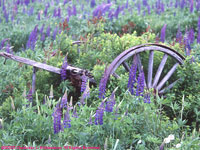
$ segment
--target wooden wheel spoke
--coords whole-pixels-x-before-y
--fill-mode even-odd
[[[165,53],[164,55],[159,66],[154,79],[153,85],[154,89],[156,87],[159,80],[162,72],[163,70],[168,57],[167,53],[166,55]]]
[[[165,88],[164,88],[158,93],[161,94],[162,94],[166,92],[166,91],[171,89],[180,79],[179,79],[175,81]]]
[[[142,66],[143,67],[141,62],[140,55],[138,54],[136,54],[137,58],[136,56],[138,66],[139,74],[142,70]],[[145,77],[145,73],[144,75],[144,86],[146,87],[147,86]]]
[[[148,71],[148,88],[151,88],[152,86],[152,81],[153,67],[153,62],[154,56],[154,52],[152,49],[149,54],[149,58]]]
[[[121,78],[120,77],[115,71],[112,75],[117,79]]]
[[[128,63],[124,61],[122,64],[126,71],[129,72],[130,72],[130,68],[128,64],[126,64]]]
[[[172,75],[175,71],[179,64],[180,63],[176,63],[165,76],[159,84],[156,89],[160,90],[167,81]]]

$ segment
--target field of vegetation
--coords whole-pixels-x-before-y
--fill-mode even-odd
[[[0,147],[6,146],[35,147],[46,146],[47,148],[60,147],[64,149],[86,149],[122,150],[165,150],[200,150],[200,144],[200,14],[200,0],[68,0],[0,0]],[[152,86],[147,87],[145,81],[149,80],[148,71],[150,51],[141,52],[140,56],[142,63],[142,68],[137,67],[140,63],[133,55],[133,60],[127,59],[128,71],[121,64],[116,70],[115,74],[107,76],[109,66],[116,57],[129,48],[148,43],[152,43],[173,49],[183,57],[184,63],[178,66],[172,77],[164,84],[168,86],[170,82],[177,81],[175,85],[163,94],[159,94],[156,88]],[[36,82],[33,88],[33,66],[1,57],[1,54],[8,54],[26,58],[45,64],[60,68],[60,74],[53,73],[42,69],[36,69]],[[93,85],[87,74],[83,73],[80,80],[73,77],[67,69],[71,66],[89,71],[93,76],[95,82]],[[164,54],[155,50],[153,65],[153,79],[156,73]],[[174,64],[174,59],[169,58],[161,75],[162,79]]]

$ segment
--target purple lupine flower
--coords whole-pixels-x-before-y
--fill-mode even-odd
[[[69,18],[72,14],[71,7],[69,5],[67,9],[68,14]]]
[[[66,90],[61,100],[61,102],[60,107],[63,108],[67,108],[67,100],[68,102],[67,96],[67,92]]]
[[[76,5],[73,5],[73,8],[72,15],[76,16],[77,14]]]
[[[50,30],[51,32],[50,24],[47,28],[46,33],[46,34],[49,38],[50,34]]]
[[[104,109],[104,101],[102,101],[101,104],[96,111],[95,118],[95,125],[103,125],[103,121]]]
[[[199,11],[200,9],[200,0],[197,0],[199,1],[195,3],[197,3],[196,6],[196,10]]]
[[[180,4],[181,9],[183,9],[185,5],[185,0],[182,0]]]
[[[33,15],[34,11],[34,7],[31,7],[28,13],[29,16]]]
[[[67,60],[67,56],[66,56],[63,62],[61,69],[61,78],[62,80],[66,80],[67,76],[67,67],[68,65]]]
[[[190,13],[194,12],[193,11],[193,7],[194,3],[193,5],[193,0],[190,0]]]
[[[137,83],[136,96],[143,96],[144,88],[144,75],[143,68],[142,70],[139,74]]]
[[[44,32],[41,36],[41,39],[40,39],[42,42],[45,41],[45,35]]]
[[[31,33],[29,37],[29,39],[26,46],[27,49],[30,48],[33,50],[34,50],[36,41],[37,41],[37,37],[38,25],[36,25],[34,29]]]
[[[77,113],[76,108],[74,108],[73,111],[72,117],[77,118],[78,118],[78,114]]]
[[[150,5],[147,5],[147,8],[148,14],[151,14],[151,9]]]
[[[66,6],[64,5],[68,3],[68,0],[64,0],[63,5]]]
[[[60,107],[58,106],[60,105],[57,105],[53,114],[54,120],[54,124],[53,122],[54,128],[54,134],[56,134],[60,132],[61,130],[62,132],[62,127],[61,122],[62,112]]]
[[[119,114],[118,112],[119,110],[119,105],[118,105],[115,110],[114,117],[115,115],[115,119],[116,121]]]
[[[12,50],[10,45],[8,41],[6,48],[6,52],[8,53],[12,53]]]
[[[179,26],[176,36],[176,42],[177,42],[181,43],[183,38],[182,36],[182,32],[181,31],[180,26]]]
[[[150,98],[150,93],[146,93],[144,96],[144,103],[151,103]]]
[[[200,17],[199,15],[198,22],[198,26],[197,24],[198,28],[198,32],[197,39],[197,43],[200,43]]]
[[[44,14],[46,18],[48,11],[48,5],[46,5],[45,7]]]
[[[38,14],[37,19],[40,20],[40,12],[38,12]]]
[[[56,39],[57,31],[58,30],[57,27],[54,29],[53,36],[53,40],[55,40]]]
[[[90,97],[90,92],[89,83],[88,85],[87,83],[86,88],[84,91],[80,100],[80,102],[83,106],[85,103],[85,99]]]
[[[60,17],[61,17],[61,11],[60,6],[57,11],[57,16]]]
[[[189,44],[191,44],[189,39],[188,32],[187,30],[186,33],[186,34],[184,38],[185,50],[187,56],[189,56],[191,51],[191,45]]]
[[[189,30],[188,37],[189,40],[191,45],[193,43],[195,39],[194,34],[194,30],[192,28]]]
[[[57,9],[55,8],[53,13],[53,17],[57,17]]]
[[[160,41],[164,43],[165,39],[165,35],[167,23],[166,25],[165,23],[161,30],[161,35],[160,39],[161,37]]]
[[[44,28],[45,24],[44,26],[44,23],[40,29],[40,31],[39,31],[42,36]]]
[[[111,0],[107,0],[107,3],[111,3]]]
[[[63,122],[64,128],[71,128],[71,122],[69,112],[69,106],[67,106],[67,109],[65,113]]]
[[[135,54],[133,63],[130,69],[129,75],[128,86],[127,86],[129,90],[132,95],[134,94],[134,89],[133,89],[136,82],[136,78],[137,66],[137,59]]]
[[[82,78],[81,91],[82,92],[84,92],[86,88],[87,84],[88,78],[85,74],[86,73],[83,73]]]
[[[4,17],[5,19],[8,24],[9,18],[9,13],[5,10],[3,11]]]
[[[96,4],[95,0],[91,0],[91,3],[90,4],[91,8],[94,8]]]
[[[91,125],[93,124],[92,120],[92,116],[90,115],[89,121],[88,124]]]
[[[161,3],[161,12],[164,12],[165,10],[165,4],[163,3]]]
[[[143,6],[147,6],[148,4],[147,0],[143,0]]]
[[[31,0],[24,0],[24,3],[27,7],[29,5],[30,1]]]
[[[1,50],[4,46],[6,41],[10,40],[8,39],[3,39],[1,42],[0,48]]]
[[[102,78],[99,85],[99,98],[102,99],[100,98],[105,98],[106,87],[107,81],[108,80],[106,76],[107,76],[107,66],[106,66],[103,77]]]
[[[114,14],[114,17],[117,19],[120,12],[120,6],[118,6]]]
[[[126,2],[125,8],[128,9],[128,4],[129,6],[128,0]]]
[[[106,103],[105,111],[108,112],[113,112],[113,108],[116,102],[115,101],[115,94],[116,90],[114,90],[111,95],[109,99]]]
[[[140,3],[137,3],[137,5],[138,15],[139,15],[141,11],[141,7]]]

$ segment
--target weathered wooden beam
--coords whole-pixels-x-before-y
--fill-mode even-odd
[[[148,81],[147,85],[148,83],[148,88],[151,88],[152,86],[152,80],[153,70],[153,66],[154,52],[152,49],[149,54],[149,58],[148,71],[148,79],[147,83]]]
[[[35,92],[36,86],[36,69],[38,68],[34,67],[33,68],[32,81],[32,94],[36,93]]]

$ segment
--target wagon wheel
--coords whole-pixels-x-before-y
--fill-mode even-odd
[[[105,79],[108,79],[112,74],[115,78],[119,78],[119,76],[116,72],[117,68],[123,66],[123,69],[127,72],[131,71],[130,70],[131,63],[133,63],[133,60],[136,59],[139,72],[141,72],[143,67],[142,60],[140,56],[144,53],[148,54],[148,59],[147,57],[146,61],[148,65],[144,70],[144,76],[145,74],[144,82],[144,86],[148,89],[154,88],[154,91],[157,91],[159,95],[161,95],[174,86],[179,79],[176,80],[169,83],[172,80],[170,79],[178,66],[183,64],[185,58],[183,56],[173,49],[167,46],[159,44],[155,44],[151,43],[153,44],[145,44],[133,47],[123,52],[115,58],[113,62],[111,63],[106,71],[106,74],[104,75]],[[154,63],[154,55],[155,53],[159,53],[163,55],[163,56],[160,62],[159,66],[155,66]],[[167,66],[166,63],[168,59],[172,59],[174,63],[173,64],[170,68],[166,71],[165,66]],[[153,70],[157,69],[157,71],[152,72],[154,71]],[[165,73],[162,71],[165,70]],[[132,61],[129,60],[132,59]]]

